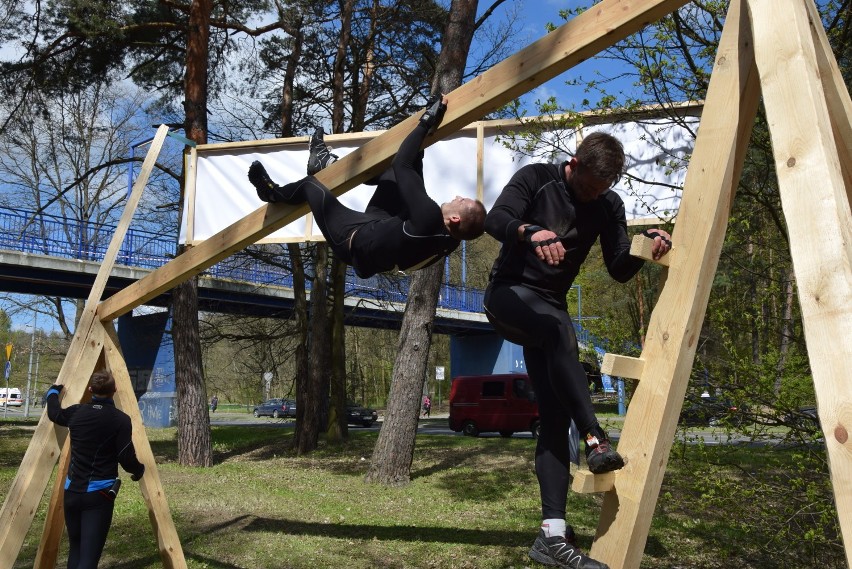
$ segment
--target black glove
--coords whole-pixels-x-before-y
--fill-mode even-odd
[[[144,464],[143,464],[140,471],[131,475],[131,480],[134,481],[139,481],[142,477],[145,471],[145,469]]]
[[[60,384],[55,384],[50,386],[46,392],[46,396],[53,390],[57,392],[57,394],[61,394],[62,390],[63,390],[64,386]]]
[[[438,94],[435,100],[429,102],[427,108],[421,117],[419,123],[427,128],[429,134],[432,134],[440,123],[448,106],[442,103],[442,95]]]
[[[651,238],[659,237],[671,248],[671,241],[656,230],[654,229],[646,229],[641,234],[645,236]]]

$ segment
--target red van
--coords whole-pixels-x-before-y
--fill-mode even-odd
[[[499,432],[502,437],[509,437],[516,432],[529,431],[537,438],[539,430],[539,415],[534,393],[530,380],[526,374],[514,373],[510,374],[471,376],[460,376],[453,379],[451,387],[449,425],[452,430],[470,436],[476,436],[482,432]]]

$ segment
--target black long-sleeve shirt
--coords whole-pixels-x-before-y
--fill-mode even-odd
[[[575,199],[565,175],[566,164],[530,164],[519,169],[505,187],[486,217],[485,231],[504,244],[492,268],[490,279],[496,282],[521,283],[562,299],[570,288],[593,244],[600,238],[604,261],[611,276],[619,282],[625,282],[634,276],[643,265],[643,260],[630,256],[630,239],[627,233],[624,203],[614,191],[606,191],[593,202],[583,203]],[[556,233],[566,252],[564,261],[553,267],[539,259],[528,244],[518,239],[518,228],[525,224],[537,225]]]
[[[64,489],[76,492],[91,492],[109,488],[118,476],[118,463],[130,474],[141,474],[145,468],[137,459],[131,437],[132,430],[129,416],[115,407],[113,399],[93,397],[91,403],[73,405],[66,408],[61,407],[57,391],[51,388],[47,394],[47,410],[48,418],[55,423],[69,428],[71,440],[71,460]]]
[[[373,215],[374,221],[363,224],[354,235],[351,249],[352,265],[358,275],[363,278],[396,269],[405,271],[421,269],[441,260],[457,248],[461,242],[450,235],[445,225],[441,206],[429,197],[424,184],[421,146],[429,130],[424,126],[418,125],[403,141],[390,169],[371,181],[378,186],[364,214]]]

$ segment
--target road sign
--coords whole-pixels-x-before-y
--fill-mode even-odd
[[[13,347],[13,343],[7,343],[6,346],[6,359],[8,362],[11,358],[11,355]]]
[[[11,362],[7,360],[5,364],[4,375],[5,375],[5,379],[8,380],[10,376],[11,370]]]
[[[444,366],[436,366],[435,370],[436,376],[436,380],[440,381],[445,379],[444,374],[445,370]]]

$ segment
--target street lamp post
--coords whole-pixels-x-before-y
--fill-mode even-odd
[[[30,403],[31,397],[31,387],[34,345],[36,332],[37,320],[37,312],[34,310],[34,318],[31,333],[31,347],[29,357],[26,392],[25,403],[25,417],[29,418]]]

